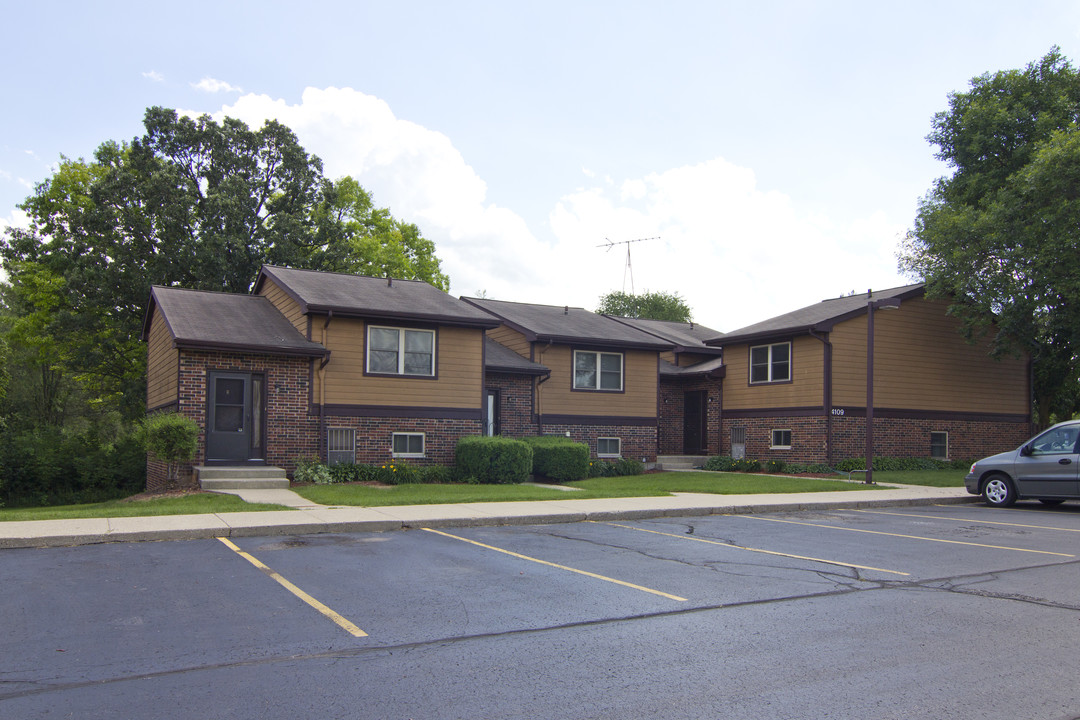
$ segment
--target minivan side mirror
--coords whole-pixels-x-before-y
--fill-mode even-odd
[[[1021,456],[1031,456],[1032,452],[1032,448],[1030,444],[1025,444],[1027,445],[1022,446],[1019,451]]]

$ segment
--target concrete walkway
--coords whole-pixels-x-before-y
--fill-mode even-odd
[[[962,488],[943,488],[894,485],[871,490],[836,492],[746,495],[726,495],[681,493],[668,497],[589,499],[378,507],[331,507],[315,505],[289,490],[256,490],[234,491],[248,502],[267,502],[298,508],[293,510],[140,517],[0,522],[0,548],[56,547],[113,542],[150,541],[328,533],[375,532],[426,527],[450,527],[577,522],[588,520],[628,520],[662,517],[757,513],[850,508],[872,508],[973,502],[977,499]]]

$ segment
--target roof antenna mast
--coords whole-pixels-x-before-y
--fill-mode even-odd
[[[622,241],[615,241],[605,238],[605,243],[595,247],[605,247],[609,252],[615,245],[626,245],[626,260],[624,268],[623,293],[625,293],[626,287],[626,281],[628,274],[630,279],[631,295],[635,294],[634,288],[631,258],[631,243],[654,240],[660,240],[659,236]]]

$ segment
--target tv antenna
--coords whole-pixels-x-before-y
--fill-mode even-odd
[[[655,237],[641,238],[622,241],[615,241],[605,238],[605,243],[595,247],[605,247],[609,251],[617,245],[626,245],[626,260],[624,270],[623,291],[625,294],[626,282],[628,274],[630,279],[631,295],[635,294],[634,288],[631,258],[631,243],[655,240],[660,240],[660,236]]]

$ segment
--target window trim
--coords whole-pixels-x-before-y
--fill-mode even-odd
[[[574,349],[571,358],[571,390],[577,392],[621,393],[625,391],[625,378],[626,368],[625,353],[600,350]],[[593,355],[596,359],[595,387],[578,386],[577,367],[577,358],[579,353]],[[619,388],[601,388],[601,358],[606,355],[618,357],[620,365],[619,370]]]
[[[760,385],[789,383],[793,382],[793,344],[790,340],[781,342],[748,346],[748,381],[750,385]],[[767,366],[768,378],[764,380],[753,380],[753,373],[755,365],[753,361],[754,351],[760,348],[768,348],[768,361]],[[787,377],[778,379],[773,377],[774,371],[773,348],[786,345],[788,349],[787,366]]]
[[[932,459],[947,460],[949,456],[949,431],[930,431],[930,456]],[[935,435],[945,435],[944,450],[944,454],[940,456],[934,455],[934,449],[935,445],[934,440]]]
[[[426,433],[422,432],[401,431],[401,432],[391,432],[391,456],[394,458],[422,458],[426,457]],[[397,452],[395,449],[395,440],[399,437],[420,437],[421,449],[419,452]],[[408,447],[408,441],[406,441],[406,447]]]
[[[436,329],[429,328],[373,324],[367,324],[365,329],[364,366],[364,374],[373,376],[418,379],[437,379],[437,360],[438,334]],[[398,370],[394,372],[371,370],[371,354],[372,350],[371,333],[374,329],[393,330],[399,332],[398,339],[397,358]],[[431,356],[430,373],[424,374],[408,373],[404,372],[405,364],[405,338],[407,332],[420,332],[429,334],[431,338]]]
[[[597,458],[621,458],[621,437],[611,437],[605,436],[597,438]],[[602,453],[600,450],[600,441],[615,441],[618,450],[613,454],[611,453]]]
[[[777,450],[789,450],[793,448],[792,431],[788,428],[776,428],[771,430],[770,437],[770,449]],[[777,433],[787,433],[787,444],[777,444]]]

